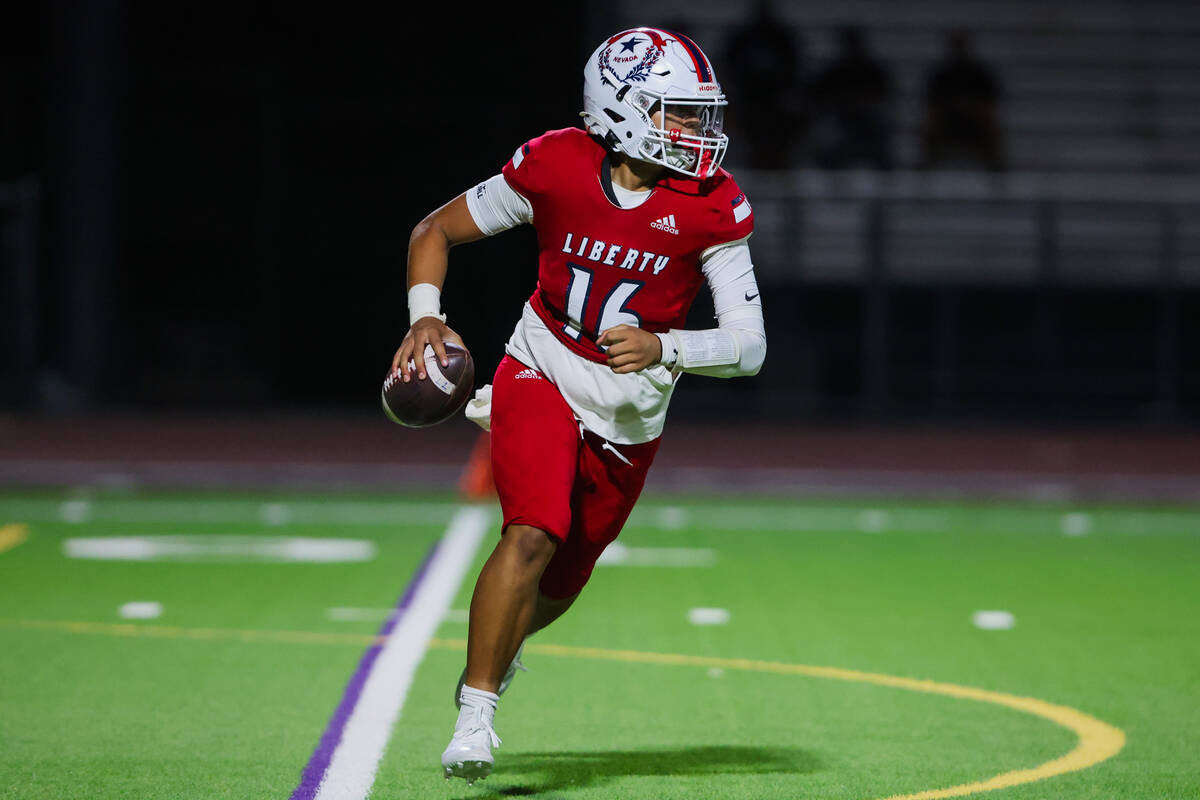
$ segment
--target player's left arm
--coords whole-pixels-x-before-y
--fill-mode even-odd
[[[764,363],[766,351],[766,337],[761,298],[754,271],[747,238],[711,247],[701,255],[702,268],[711,292],[718,328],[702,330],[672,330],[664,334],[656,334],[663,342],[663,362],[675,371],[725,378],[757,375]]]

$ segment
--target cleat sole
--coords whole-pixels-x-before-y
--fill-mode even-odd
[[[489,762],[476,760],[468,760],[454,763],[444,767],[445,778],[458,777],[465,779],[468,785],[472,785],[476,780],[480,780],[489,776],[493,768],[493,764]]]

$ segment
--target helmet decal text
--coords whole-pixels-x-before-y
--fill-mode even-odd
[[[600,69],[602,74],[607,70],[614,74],[623,82],[645,81],[654,65],[661,59],[667,42],[655,31],[645,30],[626,34],[620,34],[610,39],[608,45],[599,53]],[[615,47],[619,42],[620,48],[614,53]],[[639,55],[638,48],[645,45]]]

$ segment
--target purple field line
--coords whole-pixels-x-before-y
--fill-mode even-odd
[[[334,753],[341,741],[345,727],[356,706],[369,675],[386,639],[391,633],[409,605],[426,574],[441,541],[430,550],[408,584],[396,608],[389,616],[380,629],[373,644],[365,651],[343,694],[342,698],[330,720],[317,746],[304,769],[299,784],[290,796],[290,800],[314,800]]]

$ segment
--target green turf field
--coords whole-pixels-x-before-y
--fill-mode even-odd
[[[567,617],[529,641],[522,673],[499,705],[496,772],[474,787],[442,781],[438,760],[456,718],[450,696],[463,661],[466,609],[475,576],[495,537],[496,509],[486,505],[487,530],[413,674],[372,781],[371,798],[839,798],[1200,798],[1200,508],[865,500],[810,501],[646,496],[620,540]],[[293,796],[376,634],[461,507],[456,497],[281,493],[0,492],[0,799],[287,798]],[[978,628],[980,610],[1011,614],[1011,628]]]

